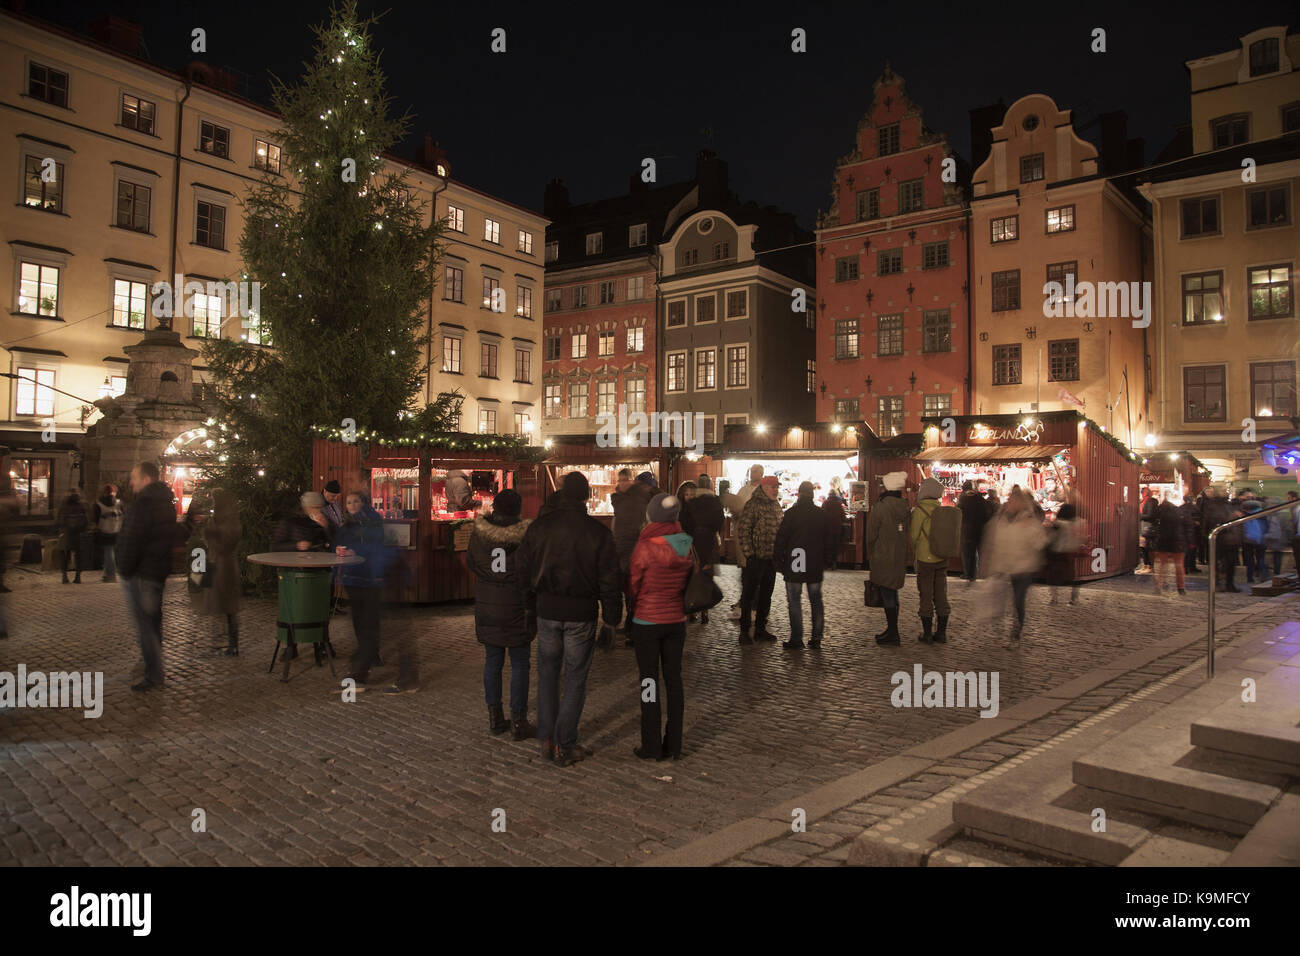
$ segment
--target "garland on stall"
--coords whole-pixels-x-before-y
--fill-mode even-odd
[[[520,461],[542,461],[546,455],[546,449],[528,445],[527,441],[519,436],[475,435],[459,432],[401,432],[395,429],[385,433],[359,426],[346,437],[358,443],[374,444],[386,447],[406,447],[448,451],[473,451],[500,454]],[[337,427],[316,425],[311,428],[314,435],[325,440],[342,442],[346,441],[344,430]]]

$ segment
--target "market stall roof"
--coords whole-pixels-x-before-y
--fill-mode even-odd
[[[1062,445],[1022,445],[1020,446],[947,446],[932,448],[921,452],[914,456],[917,461],[955,462],[1047,460],[1066,450],[1068,446]]]

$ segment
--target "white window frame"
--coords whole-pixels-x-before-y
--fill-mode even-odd
[[[533,374],[532,347],[516,342],[514,343],[514,351],[513,382],[521,384],[533,385]],[[519,365],[519,358],[521,354],[527,356],[526,362],[527,366],[527,379],[522,379],[518,378]]]
[[[35,157],[41,160],[48,158],[54,159],[62,168],[61,200],[58,214],[66,215],[69,187],[68,170],[71,166],[72,152],[64,148],[52,146],[20,134],[17,136],[19,149],[18,165],[19,173],[17,188],[17,204],[22,207],[42,211],[49,211],[39,207],[26,205],[26,161],[28,157]]]
[[[551,313],[563,310],[563,289],[546,289],[546,312]]]
[[[719,441],[717,419],[717,414],[701,414],[697,420],[699,427],[699,432],[698,439],[702,442],[708,444],[715,444]],[[707,424],[712,424],[712,429],[713,435],[711,440],[707,437],[709,432]]]
[[[748,425],[749,421],[749,417],[748,413],[739,413],[735,414],[724,414],[723,428],[732,425]]]
[[[718,359],[716,346],[693,349],[692,375],[694,380],[694,392],[712,392],[718,390]],[[712,356],[712,384],[703,386],[699,385],[700,359],[707,354]]]
[[[611,357],[616,354],[617,334],[617,330],[613,329],[597,330],[598,348],[597,357]],[[608,340],[609,345],[608,352],[605,348],[605,344]]]
[[[750,318],[751,313],[750,304],[749,287],[731,287],[724,290],[723,302],[725,321],[735,321],[744,320]],[[743,315],[732,316],[728,314],[729,310],[727,302],[728,298],[733,292],[739,292],[745,294],[745,311]]]
[[[22,78],[22,95],[55,108],[72,109],[72,78],[75,72],[72,68],[60,62],[43,57],[29,57],[25,60]],[[64,74],[66,81],[66,103],[61,105],[53,103],[49,100],[35,97],[30,93],[30,69],[32,65]]]
[[[222,338],[226,317],[222,309],[224,303],[221,295],[212,296],[205,291],[192,293],[186,297],[184,312],[188,337],[210,339]],[[200,306],[203,313],[204,335],[198,335],[194,330],[195,321],[199,321]],[[217,321],[215,334],[211,334],[214,314]]]
[[[447,213],[445,217],[446,226],[449,230],[465,234],[465,208],[449,202],[447,205]]]
[[[690,324],[689,307],[689,296],[676,297],[665,302],[665,329],[685,328]],[[669,321],[672,309],[675,304],[681,304],[683,318],[681,324],[674,324]]]
[[[628,242],[629,248],[636,248],[648,245],[648,223],[640,223],[629,226],[628,237]]]
[[[550,382],[543,385],[544,418],[562,418],[565,407],[565,394],[563,384],[559,382]],[[557,391],[554,397],[549,394],[553,388]]]
[[[34,317],[52,320],[62,318],[65,294],[64,285],[67,266],[67,257],[57,254],[22,246],[14,246],[14,264],[13,307],[15,312],[24,317]],[[39,298],[37,304],[37,311],[25,312],[18,306],[21,293],[22,269],[23,264],[37,265],[41,270],[52,269],[57,272],[55,309],[53,315],[44,315],[39,312]],[[38,296],[40,282],[43,277],[43,272],[38,270]]]
[[[587,233],[585,237],[585,243],[586,255],[590,256],[603,254],[603,230],[597,232]]]
[[[193,220],[192,240],[193,244],[202,248],[220,252],[228,252],[232,222],[230,213],[232,201],[235,197],[222,196],[200,188],[195,188],[192,208]],[[199,242],[198,231],[199,211],[198,207],[200,203],[206,203],[211,206],[220,206],[223,211],[222,245],[216,246]],[[116,203],[116,191],[113,198]]]
[[[570,333],[570,342],[569,359],[578,361],[584,360],[588,357],[589,351],[589,333],[586,331]]]
[[[591,395],[589,379],[571,381],[567,389],[566,402],[567,417],[571,419],[583,419],[591,417],[590,406]],[[576,393],[580,388],[583,393],[583,406],[578,414],[574,413],[573,400],[578,397]]]
[[[518,244],[517,251],[529,255],[533,255],[533,235],[529,230],[518,229]]]
[[[533,290],[531,286],[522,285],[517,283],[516,290],[516,306],[515,313],[516,317],[526,319],[533,319],[533,314],[532,300],[533,298]]]
[[[209,156],[219,159],[232,160],[234,132],[233,126],[212,117],[201,114],[196,118],[196,132],[195,151],[202,155]],[[203,149],[203,127],[205,123],[214,127],[214,142],[216,138],[215,129],[223,129],[226,133],[226,151],[225,155]]]
[[[110,274],[110,299],[109,326],[113,328],[138,331],[144,331],[148,328],[151,311],[151,280],[123,274]],[[143,302],[142,324],[138,327],[131,325],[129,316],[126,324],[116,323],[118,290],[116,285],[120,282],[128,283],[128,308],[135,298],[135,285],[141,286]]]
[[[750,354],[748,342],[732,342],[723,344],[723,354],[727,356],[723,377],[723,390],[745,390],[749,389],[750,367],[749,360]],[[727,384],[729,378],[730,360],[729,351],[735,348],[743,348],[745,352],[745,385],[733,385]]]
[[[664,393],[689,393],[689,380],[692,373],[692,367],[688,351],[684,349],[678,349],[665,352],[664,363]],[[670,377],[673,357],[682,356],[682,388],[671,388]]]
[[[153,223],[160,178],[157,174],[137,168],[114,165],[113,187],[111,197],[110,221],[115,228],[122,229],[141,235],[153,235]],[[137,230],[131,227],[121,226],[118,222],[118,195],[121,183],[150,189],[150,201],[148,222],[144,231]],[[199,197],[196,193],[195,207],[195,235],[197,239],[197,204],[200,199],[212,203],[214,199]]]
[[[255,135],[253,139],[253,168],[279,176],[283,176],[284,158],[284,150],[282,145],[264,137]],[[258,149],[259,142],[267,147],[267,159],[259,160]],[[276,168],[272,169],[269,164],[271,149],[277,150],[277,157]]]
[[[18,357],[25,353],[15,353],[13,360],[13,373],[21,377],[15,379],[12,390],[13,400],[13,419],[40,419],[57,416],[58,410],[58,393],[54,391],[58,384],[59,366],[45,362],[32,361]],[[28,412],[21,411],[19,406],[20,396],[19,392],[25,378],[22,374],[26,369],[35,372],[35,380],[32,391],[33,410]],[[42,389],[48,392],[49,412],[40,411],[41,393]],[[49,374],[51,381],[43,384],[38,380],[45,372]]]
[[[441,361],[439,367],[444,374],[464,374],[464,345],[465,335],[463,330],[442,328],[442,341],[440,345]],[[459,367],[455,369],[446,368],[448,357],[446,344],[448,340],[456,340],[458,344],[455,350]]]
[[[490,404],[480,400],[478,412],[477,434],[499,434],[497,429],[498,423],[498,405]],[[491,416],[490,422],[485,421],[485,416]],[[490,429],[484,427],[490,424]]]
[[[596,380],[596,396],[597,400],[596,407],[596,414],[616,414],[619,402],[618,385],[617,377],[607,376]],[[608,401],[602,408],[602,391],[608,395]]]
[[[645,412],[647,400],[647,381],[644,375],[629,375],[624,378],[623,400],[629,413],[634,412]],[[634,404],[629,397],[632,385],[640,385],[640,401]]]
[[[484,233],[483,240],[496,245],[500,245],[501,221],[489,217],[485,217],[484,222]]]
[[[644,336],[645,329],[644,325],[632,325],[627,327],[625,339],[625,354],[639,354],[645,351]],[[634,349],[631,344],[633,338],[635,338],[638,346]]]
[[[638,300],[644,298],[645,294],[644,276],[634,276],[627,279],[625,296],[627,300],[632,301]]]

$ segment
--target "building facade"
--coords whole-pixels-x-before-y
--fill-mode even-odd
[[[1231,51],[1187,62],[1191,86],[1192,156],[1141,173],[1139,188],[1151,203],[1154,227],[1155,319],[1151,328],[1156,366],[1150,453],[1156,456],[1190,450],[1209,466],[1217,481],[1279,478],[1276,471],[1261,460],[1255,441],[1291,429],[1290,417],[1297,414],[1297,354],[1300,338],[1295,301],[1295,271],[1300,250],[1295,204],[1300,185],[1300,34],[1288,34],[1283,26],[1248,33]]]
[[[944,137],[925,128],[920,108],[908,98],[903,79],[888,68],[874,84],[871,106],[859,124],[854,150],[837,163],[832,186],[832,209],[820,219],[818,232],[817,420],[867,422],[882,439],[920,430],[922,416],[966,414],[969,407],[970,305],[967,285],[969,214],[959,183],[967,181],[967,171],[951,151]]]
[[[1130,144],[1120,136],[1120,154],[1107,169],[1097,148],[1076,134],[1069,110],[1061,110],[1047,95],[1033,93],[1014,102],[992,132],[991,152],[974,173],[971,217],[974,415],[1077,409],[1128,443],[1147,430],[1147,384],[1144,319],[1138,312],[1147,307],[1145,282],[1150,279],[1149,234],[1139,197],[1127,195],[1107,175],[1123,171]]]

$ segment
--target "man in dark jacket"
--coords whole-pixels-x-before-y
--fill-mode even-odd
[[[1184,568],[1185,574],[1195,574],[1201,572],[1197,566],[1198,542],[1201,537],[1198,506],[1188,495],[1179,509],[1183,521],[1185,537]]]
[[[633,603],[630,596],[628,579],[631,555],[639,539],[640,531],[645,523],[645,512],[654,491],[650,484],[641,480],[633,481],[631,468],[622,468],[618,473],[618,483],[610,498],[614,513],[613,522],[613,538],[617,554],[621,585],[627,608],[627,625],[632,621]],[[619,628],[626,633],[627,627]]]
[[[738,643],[742,645],[774,641],[778,639],[766,629],[775,580],[774,545],[783,515],[778,501],[779,481],[776,476],[764,476],[748,498],[735,525],[738,550],[743,557],[740,632]],[[751,611],[755,617],[755,631],[752,637],[750,631]]]
[[[718,547],[725,518],[721,499],[714,493],[710,476],[702,474],[695,480],[696,490],[694,496],[682,504],[682,508],[693,528],[692,535],[695,549],[701,568],[712,574],[714,566],[718,559]],[[700,620],[705,623],[709,621],[708,610],[700,613]]]
[[[1236,592],[1233,580],[1243,538],[1240,524],[1219,534],[1215,541],[1216,560],[1218,577],[1217,590]],[[1225,493],[1211,487],[1206,489],[1202,510],[1202,530],[1207,537],[1218,526],[1240,517],[1240,513],[1227,498]]]
[[[1185,556],[1187,540],[1186,525],[1180,508],[1167,496],[1155,509],[1155,525],[1152,540],[1154,552],[1154,578],[1156,594],[1161,594],[1167,591],[1166,579],[1170,571],[1174,572],[1178,594],[1185,595]]]
[[[126,512],[116,543],[117,568],[126,597],[128,610],[135,623],[145,667],[144,680],[132,686],[132,691],[146,691],[164,684],[162,653],[162,598],[166,577],[171,572],[175,545],[179,542],[174,497],[170,488],[159,480],[158,467],[152,462],[143,462],[132,469],[130,481],[135,497]]]
[[[824,501],[822,506],[832,538],[832,548],[829,569],[836,570],[837,568],[846,515],[845,501],[838,486],[833,486]]]
[[[824,627],[824,606],[822,596],[823,571],[834,555],[834,535],[825,511],[813,504],[814,486],[810,481],[799,484],[797,502],[784,514],[777,532],[773,551],[775,566],[784,576],[792,637],[782,645],[787,649],[803,648],[801,599],[803,586],[807,585],[812,623],[812,629],[808,647],[820,649]]]
[[[988,500],[976,492],[972,481],[966,480],[956,504],[961,511],[963,575],[970,583],[976,579],[978,572],[978,553],[985,525],[991,513]]]
[[[67,573],[70,556],[75,562],[75,584],[81,584],[81,534],[86,530],[88,523],[87,509],[81,499],[79,489],[72,488],[60,507],[56,518],[62,546],[62,584],[69,584]]]
[[[587,480],[579,471],[565,475],[557,508],[533,521],[516,552],[518,574],[529,615],[529,634],[539,635],[538,732],[543,757],[567,767],[587,755],[577,742],[579,720],[582,713],[599,612],[607,626],[618,626],[622,607],[618,558],[611,531],[585,511],[590,492]],[[564,668],[564,694],[561,702],[559,684],[561,664]]]
[[[272,539],[271,551],[329,551],[331,546],[331,528],[325,513],[326,499],[318,492],[307,492],[300,496],[300,511],[286,516],[278,523]]]

